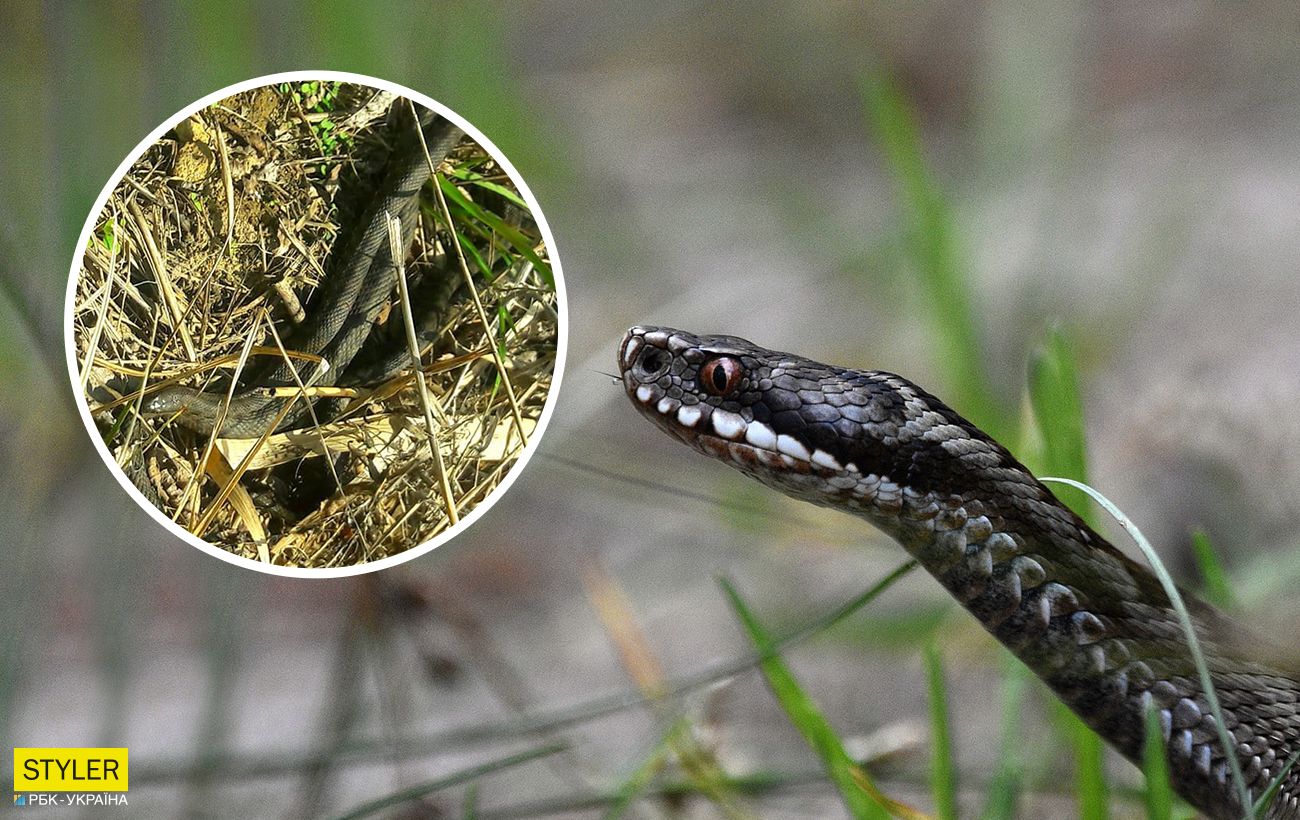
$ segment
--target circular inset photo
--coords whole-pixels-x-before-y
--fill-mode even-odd
[[[146,510],[191,543],[233,562],[285,575],[344,575],[389,566],[437,545],[474,520],[505,492],[543,432],[562,370],[566,324],[562,280],[550,232],[531,193],[505,157],[471,124],[427,97],[383,81],[335,72],[295,73],[256,79],[218,92],[170,118],[125,159],[88,216],[71,272],[67,311],[67,352],[72,383],[93,441],[126,489]]]

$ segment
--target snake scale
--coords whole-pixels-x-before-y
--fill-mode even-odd
[[[305,321],[286,339],[287,350],[321,356],[330,367],[313,381],[310,377],[316,366],[295,360],[300,380],[313,386],[366,384],[383,381],[410,361],[405,347],[395,353],[376,351],[366,357],[366,349],[379,346],[368,343],[374,323],[396,285],[397,263],[390,250],[387,218],[389,214],[401,222],[401,235],[409,245],[419,214],[419,192],[430,176],[430,165],[436,166],[465,136],[460,128],[430,110],[419,109],[420,136],[409,125],[396,136],[397,146],[388,160],[384,181],[360,223],[361,228],[337,255]],[[297,385],[288,364],[281,360],[266,371],[249,377],[228,403],[220,431],[222,437],[249,438],[260,436],[275,420],[286,402],[295,402],[275,429],[291,429],[309,422],[308,404],[293,397],[269,397],[266,388]],[[225,390],[209,392],[179,385],[161,390],[147,397],[142,410],[148,416],[174,416],[180,424],[206,435],[213,430],[227,397]],[[434,307],[444,303],[457,279],[437,275],[421,289],[429,292],[420,303]],[[347,369],[360,352],[367,362],[352,370]],[[394,104],[406,108],[405,100]]]
[[[1128,759],[1137,762],[1142,754],[1146,709],[1155,709],[1163,732],[1173,787],[1187,802],[1213,818],[1241,817],[1245,814],[1178,619],[1151,571],[1129,559],[1077,517],[1004,448],[931,394],[896,374],[836,368],[729,336],[700,336],[668,328],[634,327],[621,342],[617,359],[625,391],[639,412],[676,439],[790,496],[863,517],[899,542],[997,639],[1012,651],[1094,730]],[[1300,749],[1300,676],[1245,657],[1241,630],[1211,606],[1190,598],[1188,602],[1252,801],[1258,797]],[[1290,769],[1267,816],[1276,820],[1300,818],[1300,767]]]

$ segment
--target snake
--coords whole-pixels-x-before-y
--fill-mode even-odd
[[[228,438],[256,438],[268,430],[292,429],[310,422],[310,405],[294,396],[270,396],[268,388],[296,386],[299,381],[312,386],[349,385],[381,382],[411,361],[407,349],[385,354],[375,352],[366,368],[351,372],[347,369],[359,352],[376,345],[369,343],[375,323],[395,285],[400,260],[393,258],[388,225],[390,216],[401,223],[401,235],[409,247],[419,215],[419,196],[431,170],[465,137],[461,128],[431,110],[421,108],[418,118],[419,135],[409,126],[396,136],[396,146],[388,157],[383,181],[360,222],[360,228],[330,263],[329,271],[303,322],[289,336],[285,349],[322,358],[327,369],[315,376],[316,365],[299,366],[298,378],[285,360],[250,378],[227,400],[227,393],[177,385],[148,394],[142,406],[143,415],[174,417],[180,425],[205,435],[214,432],[219,417],[223,418],[217,435]],[[434,293],[423,304],[441,306],[454,287],[454,278],[436,275],[424,290]],[[296,403],[275,423],[286,402]],[[407,107],[400,99],[393,106]],[[436,307],[423,312],[436,315]]]
[[[1142,760],[1148,711],[1158,718],[1173,788],[1184,800],[1210,817],[1241,818],[1251,810],[1242,804],[1209,702],[1170,600],[1151,570],[1129,558],[1080,519],[1004,447],[923,388],[893,373],[831,366],[725,335],[698,335],[670,328],[644,326],[628,330],[616,356],[623,389],[641,415],[676,439],[786,495],[863,518],[895,540],[1097,734],[1132,762]],[[1251,801],[1257,800],[1300,751],[1300,676],[1282,661],[1262,662],[1245,629],[1211,606],[1187,595],[1187,602]],[[1300,819],[1300,763],[1283,778],[1266,817]]]

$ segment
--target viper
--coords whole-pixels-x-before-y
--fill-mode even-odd
[[[387,161],[385,178],[351,238],[331,262],[323,285],[309,306],[308,317],[288,336],[287,350],[319,357],[326,369],[316,376],[316,365],[301,366],[304,359],[295,358],[296,374],[284,360],[244,381],[227,404],[227,391],[180,386],[169,387],[149,395],[142,406],[145,415],[174,417],[181,425],[208,435],[221,418],[220,437],[255,438],[274,424],[276,430],[291,429],[310,421],[307,402],[271,394],[269,388],[294,388],[300,381],[314,386],[374,384],[388,379],[410,361],[405,346],[390,352],[369,341],[377,318],[395,286],[399,260],[394,258],[389,240],[389,218],[399,221],[404,250],[409,246],[419,214],[419,193],[434,168],[465,136],[459,127],[433,112],[423,108],[418,115],[418,134],[410,122],[396,136],[397,145]],[[435,274],[426,278],[419,301],[427,317],[436,317],[458,279]],[[295,402],[281,418],[285,402]],[[425,318],[422,327],[432,326],[432,318]],[[407,107],[401,99],[394,106]]]
[[[1213,818],[1240,818],[1246,814],[1214,717],[1174,608],[1156,577],[1088,526],[1002,446],[937,398],[906,379],[891,373],[831,366],[725,335],[698,335],[668,328],[634,327],[624,336],[617,355],[623,388],[640,414],[681,442],[787,495],[864,518],[898,542],[1000,642],[1013,652],[1095,731],[1129,760],[1141,760],[1147,713],[1153,710],[1159,721],[1173,788],[1190,804]],[[1250,799],[1256,801],[1300,751],[1300,674],[1250,657],[1245,630],[1211,606],[1188,596],[1187,602]],[[1266,816],[1275,820],[1300,818],[1300,766],[1290,768]]]

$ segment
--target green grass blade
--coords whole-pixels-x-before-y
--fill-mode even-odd
[[[479,814],[478,809],[478,799],[479,795],[477,783],[472,783],[466,788],[462,803],[462,816],[463,820],[476,820]]]
[[[1200,643],[1180,591],[1152,546],[1134,523],[1105,496],[1090,486],[1067,478],[1045,478],[1041,480],[1068,484],[1086,492],[1112,516],[1129,534],[1147,559],[1164,590],[1177,616],[1190,652],[1193,658],[1204,696],[1214,717],[1219,739],[1226,756],[1241,806],[1248,806],[1252,804],[1236,751],[1236,743],[1227,730],[1220,705]]]
[[[1148,820],[1172,820],[1174,797],[1169,778],[1169,771],[1163,737],[1157,713],[1154,708],[1148,708],[1144,716],[1145,726],[1145,741],[1143,746],[1142,767],[1145,778],[1144,799]]]
[[[1025,438],[1033,438],[1039,445],[1034,452],[1021,455],[1034,472],[1072,476],[1081,481],[1087,481],[1086,434],[1077,373],[1068,337],[1057,326],[1048,329],[1043,345],[1031,357],[1028,382],[1031,416]],[[1102,820],[1109,816],[1109,791],[1105,768],[1104,745],[1098,736],[1063,705],[1057,714],[1071,745],[1075,763],[1076,795],[1080,817],[1086,820]],[[1060,494],[1060,499],[1091,525],[1095,525],[1096,511],[1086,495],[1068,488]]]
[[[362,804],[339,816],[337,820],[352,820],[372,815],[417,799],[440,790],[476,780],[484,776],[561,752],[568,748],[567,744],[554,743],[457,771],[444,777],[402,790]]]
[[[1022,743],[1020,719],[1023,709],[1024,694],[1033,676],[1031,671],[1008,651],[1003,650],[1004,670],[1002,686],[1002,715],[1000,727],[1000,748],[997,768],[988,788],[982,820],[1011,820],[1017,816],[1017,808],[1024,778],[1023,765],[1019,751]]]
[[[1105,770],[1105,747],[1103,741],[1072,712],[1062,705],[1061,712],[1070,739],[1075,762],[1075,778],[1076,798],[1081,820],[1105,820],[1109,815],[1109,786]]]
[[[624,780],[614,792],[613,799],[603,815],[604,820],[619,820],[636,799],[645,792],[659,772],[663,770],[670,751],[669,746],[672,737],[684,723],[681,719],[672,723],[655,744],[651,752]]]
[[[953,403],[978,424],[997,435],[1002,421],[989,387],[980,353],[981,347],[968,280],[958,260],[953,222],[945,195],[933,178],[923,155],[923,146],[915,115],[894,82],[883,73],[869,73],[862,85],[866,113],[888,169],[895,181],[900,198],[906,241],[927,305],[935,360],[952,392]]]
[[[1224,608],[1231,608],[1236,602],[1225,570],[1218,555],[1206,531],[1198,529],[1192,533],[1192,547],[1204,584],[1204,595],[1209,602]]]
[[[871,587],[831,612],[810,622],[804,626],[778,638],[768,652],[774,652],[789,644],[800,641],[812,635],[838,624],[874,600],[899,580],[918,567],[918,562],[913,559],[905,562],[897,567]],[[759,655],[763,659],[769,655]]]
[[[1088,479],[1085,422],[1076,368],[1069,338],[1058,326],[1052,326],[1047,331],[1043,344],[1031,354],[1028,379],[1030,400],[1034,420],[1041,438],[1042,448],[1041,457],[1032,465],[1035,472],[1066,476],[1085,483]],[[1096,511],[1086,494],[1070,488],[1059,490],[1058,497],[1091,526],[1097,526]]]
[[[458,167],[453,167],[448,172],[450,176],[498,195],[520,208],[528,208],[527,203],[516,193],[508,187],[492,181],[477,171],[468,168]]]
[[[526,236],[518,229],[507,223],[499,216],[481,207],[466,196],[451,180],[438,176],[437,181],[450,206],[455,206],[478,222],[486,226],[496,233],[517,252],[532,262],[549,286],[554,287],[554,279],[549,264],[540,257],[533,248],[535,242]]]
[[[952,746],[948,702],[941,657],[937,646],[932,639],[926,645],[923,653],[930,707],[932,749],[931,754],[931,786],[936,808],[936,816],[942,820],[956,820],[957,814],[956,796],[957,778]]]
[[[857,769],[858,776],[866,779],[866,773],[849,757],[841,741],[812,699],[806,694],[781,658],[774,651],[774,640],[760,624],[733,586],[725,580],[720,580],[721,585],[756,650],[766,658],[759,664],[770,689],[793,724],[820,758],[827,774],[839,791],[851,817],[887,819],[889,815],[855,780],[853,772]]]
[[[477,270],[484,279],[490,282],[494,279],[491,267],[479,251],[474,242],[461,231],[455,231],[455,237],[466,256],[469,263],[475,266],[471,271]]]
[[[1290,759],[1253,806],[1253,817],[1262,818],[1272,803],[1281,787],[1300,758],[1300,749]]]

